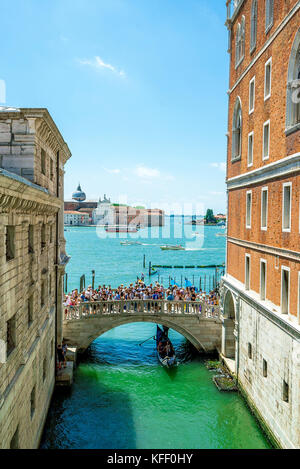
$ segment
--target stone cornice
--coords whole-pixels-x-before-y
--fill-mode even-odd
[[[292,175],[300,170],[300,153],[296,153],[264,166],[254,170],[239,175],[228,179],[226,182],[228,190],[232,190],[243,187],[247,187],[251,185],[258,184],[264,182],[269,179],[275,179],[281,177],[285,177],[289,175]]]
[[[52,148],[55,141],[57,142],[55,144],[61,152],[63,156],[63,162],[65,163],[71,156],[71,152],[52,118],[50,114],[46,108],[22,108],[17,112],[15,111],[1,112],[0,116],[1,120],[10,119],[21,119],[19,118],[38,120],[37,131],[42,123],[44,130],[44,136],[46,134]]]
[[[0,169],[0,208],[1,212],[34,213],[43,215],[48,214],[48,215],[57,213],[62,206],[62,202],[56,197],[52,196],[44,189],[32,184],[25,179],[12,174]]]
[[[249,241],[242,240],[235,238],[231,237],[227,237],[227,241],[234,244],[238,245],[242,247],[252,249],[265,253],[286,258],[290,260],[300,262],[300,252],[290,250],[276,247],[262,244]]]
[[[228,274],[222,278],[223,286],[232,291],[236,296],[240,298],[251,306],[255,309],[261,314],[275,325],[299,342],[300,340],[300,330],[299,326],[295,325],[286,319],[282,317],[279,313],[275,312],[268,308],[267,304],[263,304],[260,301],[256,300],[250,292],[243,289],[242,284],[235,279],[231,277]]]

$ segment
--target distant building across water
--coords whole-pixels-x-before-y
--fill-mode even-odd
[[[143,227],[160,226],[164,226],[165,222],[165,214],[163,210],[157,209],[148,209],[141,207],[133,207],[126,205],[112,203],[110,198],[107,198],[105,193],[103,200],[101,198],[97,201],[86,200],[86,195],[82,190],[80,184],[72,195],[72,201],[64,201],[64,208],[65,214],[64,221],[65,225],[74,225],[78,226],[95,225],[101,225],[105,226],[118,225],[132,226],[137,225]]]

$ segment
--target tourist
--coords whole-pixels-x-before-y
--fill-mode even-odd
[[[147,304],[143,306],[146,311],[150,311],[153,307],[155,311],[159,311],[160,305],[159,300],[168,299],[167,312],[198,314],[205,314],[210,317],[218,315],[219,309],[219,295],[217,289],[213,290],[208,293],[200,288],[199,292],[195,287],[188,287],[184,288],[176,285],[171,285],[166,289],[158,281],[153,284],[147,285],[143,282],[136,281],[128,286],[121,284],[117,289],[112,289],[111,285],[100,285],[94,290],[91,285],[79,292],[76,288],[70,293],[65,295],[63,304],[65,308],[65,318],[79,317],[80,312],[84,315],[96,314],[98,310],[97,303],[102,302],[100,309],[101,313],[119,312],[118,308],[114,308],[112,304],[107,302],[112,300],[117,302],[121,301],[140,300],[147,301]],[[136,302],[132,305],[125,304],[122,312],[132,308],[137,311],[140,303]],[[80,309],[78,306],[85,303]]]
[[[61,370],[62,366],[62,362],[64,365],[64,369],[66,366],[65,359],[62,346],[63,345],[59,344],[57,346],[57,355],[58,369]]]
[[[62,351],[64,359],[64,363],[66,363],[66,359],[67,349],[68,347],[65,341],[63,341],[62,346]]]

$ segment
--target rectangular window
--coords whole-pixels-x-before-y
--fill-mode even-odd
[[[250,255],[247,255],[246,253],[245,260],[245,289],[248,290],[250,289]]]
[[[250,343],[248,343],[248,355],[249,359],[252,359],[252,344]]]
[[[267,230],[267,224],[268,204],[268,188],[262,188],[261,195],[261,229],[263,230]]]
[[[267,377],[267,363],[265,359],[263,359],[263,377]]]
[[[288,314],[289,312],[289,291],[290,275],[289,268],[285,267],[282,267],[281,280],[281,313],[284,314]]]
[[[282,198],[283,196],[282,211],[282,230],[286,232],[290,232],[291,230],[291,198],[292,184],[290,183],[286,183],[284,184],[283,185],[283,193]]]
[[[33,322],[33,310],[34,304],[33,297],[34,299],[33,295],[31,295],[28,300],[28,327],[30,327]]]
[[[44,307],[45,303],[45,283],[44,279],[41,283],[41,307]]]
[[[266,261],[261,259],[260,264],[260,297],[263,302],[266,298]]]
[[[19,449],[19,428],[18,426],[10,442],[10,449]]]
[[[266,35],[273,25],[274,9],[274,4],[273,6],[274,0],[265,0],[265,6],[266,10],[265,15],[265,29]]]
[[[16,315],[14,315],[11,319],[7,321],[7,358],[15,348],[16,346]]]
[[[53,169],[54,167],[52,158],[50,158],[50,177],[51,181],[52,181],[54,177],[54,173]]]
[[[45,150],[41,149],[41,173],[44,175],[46,175],[46,155]]]
[[[265,160],[269,158],[269,154],[270,138],[270,121],[268,121],[264,123],[263,130],[263,160]]]
[[[35,411],[36,405],[36,391],[35,386],[34,386],[31,392],[30,399],[30,407],[31,417],[32,419]]]
[[[272,58],[271,58],[266,62],[265,67],[265,79],[264,96],[264,100],[267,100],[271,95],[271,83],[272,65]]]
[[[46,364],[47,366],[46,358],[44,358],[43,362],[42,377],[43,382],[45,382],[46,376]]]
[[[255,77],[253,77],[249,84],[249,114],[250,114],[254,111],[255,101]]]
[[[34,227],[33,225],[29,225],[28,230],[28,253],[33,253],[34,251]]]
[[[282,398],[284,402],[289,402],[289,387],[288,383],[284,380],[283,381],[283,394]]]
[[[42,224],[41,231],[41,250],[43,250],[46,246],[46,228],[45,224]]]
[[[9,261],[15,258],[15,227],[13,226],[6,226],[6,261]]]
[[[254,132],[250,132],[248,136],[248,167],[252,166],[253,164],[253,146]]]
[[[251,214],[252,196],[252,191],[248,191],[246,194],[246,227],[247,229],[251,228]]]

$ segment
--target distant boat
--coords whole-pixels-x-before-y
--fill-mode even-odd
[[[157,274],[159,272],[156,270],[151,271],[149,272],[149,276],[152,276]]]
[[[109,233],[134,233],[138,232],[139,228],[138,226],[132,227],[134,226],[130,226],[124,225],[125,226],[119,225],[113,225],[111,226],[107,226],[105,227],[105,231]]]
[[[156,342],[156,346],[158,358],[161,364],[165,367],[169,368],[173,366],[177,363],[176,359],[176,355],[172,344],[169,338],[168,337],[168,333],[164,331],[162,331],[160,327],[157,325]],[[169,353],[167,354],[166,355],[165,348],[168,344],[169,346]],[[160,348],[159,346],[160,343]]]
[[[217,233],[216,236],[219,237],[226,237],[227,235],[227,233]]]
[[[185,250],[185,248],[181,245],[163,245],[165,246],[160,246],[161,250]]]
[[[121,245],[126,246],[137,245],[141,245],[142,243],[134,241],[123,241],[125,242],[120,242]]]

